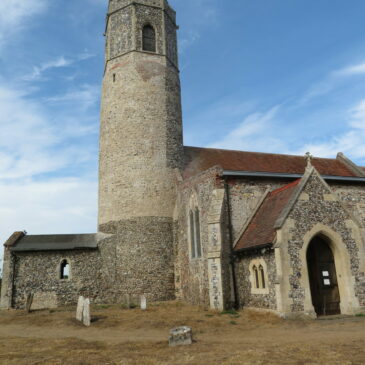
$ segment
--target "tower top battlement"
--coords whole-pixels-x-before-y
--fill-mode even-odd
[[[176,19],[176,13],[174,9],[170,6],[167,0],[109,0],[108,14],[110,14],[130,5],[134,4],[139,5],[143,5],[152,7],[156,8],[160,8],[164,10],[170,17],[175,23]]]

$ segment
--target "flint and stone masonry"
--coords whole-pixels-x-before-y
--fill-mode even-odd
[[[34,295],[32,308],[49,308],[75,304],[81,295],[93,303],[129,303],[131,298],[146,298],[147,302],[175,299],[215,310],[246,307],[275,312],[280,316],[303,315],[316,316],[309,279],[306,251],[314,236],[325,237],[333,254],[337,273],[341,314],[353,314],[365,311],[365,169],[356,165],[339,152],[337,159],[327,159],[236,151],[183,146],[182,114],[177,39],[176,13],[165,0],[109,0],[105,33],[105,63],[103,73],[100,130],[98,225],[96,234],[35,236],[16,231],[5,244],[0,308],[24,308],[27,296]],[[275,204],[265,211],[260,221],[255,221],[255,215],[262,212],[267,196],[279,196]],[[249,240],[240,247],[236,245],[248,233]],[[196,255],[195,248],[198,243],[202,254]],[[260,279],[252,267],[260,268]],[[192,211],[195,221],[191,223]]]
[[[176,198],[176,169],[182,169],[182,123],[180,85],[177,56],[175,13],[165,1],[110,1],[106,34],[106,58],[101,110],[100,137],[99,202],[99,231],[110,234],[110,238],[100,248],[103,270],[108,272],[111,261],[115,261],[113,272],[105,276],[115,297],[129,293],[144,295],[150,300],[166,300],[174,298],[173,234],[173,215]],[[153,26],[156,38],[156,52],[143,51],[142,32],[144,25]]]

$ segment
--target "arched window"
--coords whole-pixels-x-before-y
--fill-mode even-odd
[[[255,285],[258,290],[260,287],[259,276],[257,267],[254,264],[253,269],[255,280]]]
[[[251,293],[260,295],[269,294],[270,290],[270,283],[268,275],[267,266],[266,261],[262,258],[252,259],[249,265],[249,271],[250,275],[249,278],[251,285]]]
[[[196,208],[195,211],[194,215],[195,217],[195,232],[196,238],[195,236],[196,244],[196,249],[197,257],[201,257],[202,255],[201,245],[200,228],[200,213],[198,208]]]
[[[147,25],[143,27],[142,34],[142,49],[145,51],[152,52],[156,52],[156,34],[154,29],[151,25]]]
[[[60,279],[65,280],[65,279],[69,279],[70,273],[70,266],[67,260],[66,259],[62,261],[60,267]]]
[[[191,253],[191,257],[194,258],[200,258],[202,255],[201,239],[200,234],[200,213],[198,208],[193,209],[195,210],[190,210],[189,213],[189,223],[190,235]]]
[[[192,258],[194,258],[196,257],[196,253],[195,236],[195,227],[194,216],[194,212],[192,211],[190,211],[189,216],[190,235],[191,247],[191,254]]]
[[[260,277],[261,281],[261,288],[264,289],[265,289],[266,285],[265,280],[265,274],[264,269],[262,265],[260,265],[259,268]]]

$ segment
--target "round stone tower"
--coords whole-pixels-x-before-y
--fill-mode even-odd
[[[99,185],[99,210],[98,223],[100,232],[113,234],[114,238],[109,241],[109,260],[114,261],[113,282],[114,290],[120,294],[145,294],[156,301],[173,298],[173,213],[176,197],[176,169],[181,168],[183,155],[181,101],[176,32],[176,14],[165,0],[109,0],[106,29],[105,72],[103,81],[100,136]],[[112,263],[105,262],[105,270],[110,273]]]

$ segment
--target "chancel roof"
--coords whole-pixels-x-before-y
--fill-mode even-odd
[[[225,170],[238,171],[297,174],[304,174],[307,163],[306,156],[301,156],[277,154],[264,153],[240,151],[205,148],[191,147],[184,147],[185,164],[184,173],[184,179],[189,178],[215,166],[219,166]],[[317,158],[313,158],[311,162],[321,175],[349,177],[356,177],[357,175],[353,172],[339,159]]]
[[[88,249],[97,249],[97,234],[79,234],[57,235],[26,235],[21,232],[17,232],[12,235],[12,237],[4,244],[10,247],[11,251],[18,252],[41,251],[69,250]]]
[[[293,196],[301,179],[299,179],[287,185],[268,193],[244,230],[241,236],[235,246],[235,251],[238,251],[255,247],[258,247],[273,243],[276,237],[276,231],[275,224]]]

